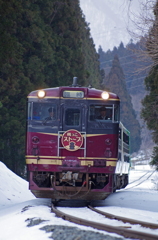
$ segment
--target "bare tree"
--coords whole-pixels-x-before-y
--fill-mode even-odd
[[[147,37],[146,44],[147,51],[149,55],[152,59],[154,63],[154,66],[158,65],[158,1],[157,1],[154,7],[154,14],[155,18],[153,24],[154,25],[150,28],[149,33]]]
[[[146,70],[149,70],[154,66],[158,64],[158,12],[158,0],[147,0],[143,1],[140,5],[141,9],[139,14],[131,12],[130,8],[131,2],[133,0],[130,0],[128,11],[129,18],[128,31],[130,34],[132,39],[136,41],[140,41],[141,43],[141,48],[135,52],[140,58],[141,61],[149,63],[146,66]],[[131,22],[135,30],[131,30],[130,28]],[[139,71],[145,70],[143,69],[139,69]]]

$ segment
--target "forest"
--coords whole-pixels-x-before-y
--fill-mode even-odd
[[[0,105],[1,109],[0,114],[0,149],[1,161],[5,163],[8,167],[19,175],[23,175],[25,163],[25,132],[26,104],[27,96],[30,91],[41,88],[58,86],[63,85],[69,85],[72,81],[72,77],[77,76],[80,80],[80,84],[85,85],[91,84],[99,88],[100,75],[98,55],[95,50],[93,41],[90,35],[90,31],[79,6],[78,0],[48,0],[44,1],[38,0],[33,1],[29,0],[13,0],[9,1],[3,0],[0,3],[0,31],[1,35],[0,42]]]
[[[105,76],[104,72],[100,69],[99,54],[96,52],[94,43],[90,33],[90,29],[80,8],[78,0],[36,0],[32,1],[14,0],[0,0],[0,31],[1,35],[0,42],[0,83],[1,85],[0,92],[0,149],[1,161],[5,163],[10,169],[19,175],[24,177],[25,173],[25,129],[27,96],[30,91],[47,87],[54,87],[64,85],[70,85],[74,76],[77,76],[81,85],[87,87],[90,83],[94,88],[108,89],[117,93],[115,88],[112,85],[118,84],[121,90],[119,96],[122,101],[122,120],[124,124],[130,127],[132,139],[131,143],[132,151],[137,151],[141,145],[140,132],[140,127],[131,103],[131,99],[125,85],[124,73],[117,56],[113,56],[113,62],[107,78],[106,86],[102,83]],[[113,83],[114,76],[117,76],[114,81],[117,81]]]

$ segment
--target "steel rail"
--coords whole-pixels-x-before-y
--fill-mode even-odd
[[[88,208],[92,209],[91,210],[103,215],[110,219],[120,220],[124,222],[125,223],[138,224],[142,226],[143,227],[154,229],[158,229],[158,224],[150,223],[146,222],[133,219],[128,218],[115,215],[109,213],[96,209],[89,205],[88,204]]]
[[[133,181],[128,183],[128,185],[132,184],[138,181],[143,178],[148,174],[151,173],[151,171],[149,171],[147,172],[137,179],[136,179]],[[156,171],[155,170],[153,171],[152,171],[152,173]]]
[[[142,179],[141,183],[140,181],[139,183],[138,180],[139,182],[140,178],[135,181],[138,182],[138,183],[136,183],[136,185],[130,187],[130,184],[131,186],[134,182],[132,184],[132,182],[128,184],[126,188],[125,187],[124,191],[128,191],[128,190],[137,186],[138,186],[144,182],[148,179],[150,178],[148,177],[150,177],[154,174],[156,170],[155,170],[149,175],[148,175],[146,179]],[[147,174],[143,175],[143,178],[145,175]],[[149,173],[148,171],[147,173]]]
[[[151,234],[149,233],[145,233],[140,231],[136,231],[131,229],[127,229],[125,225],[125,227],[113,226],[105,224],[95,222],[72,216],[61,211],[55,208],[53,204],[52,203],[51,211],[55,213],[56,215],[64,220],[75,223],[81,225],[92,227],[96,229],[118,234],[127,238],[139,239],[148,240],[156,240],[158,239],[158,235]]]

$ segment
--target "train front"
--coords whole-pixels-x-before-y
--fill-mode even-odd
[[[56,200],[63,199],[82,199],[86,200],[99,199],[105,199],[114,190],[116,165],[118,161],[118,146],[119,124],[119,99],[115,94],[109,93],[94,89],[75,86],[70,87],[64,87],[45,89],[41,91],[35,91],[30,93],[28,97],[27,135],[26,144],[26,160],[29,178],[29,188],[36,197],[49,198]],[[101,114],[106,115],[102,119]]]

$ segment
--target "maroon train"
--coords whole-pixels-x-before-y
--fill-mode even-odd
[[[92,88],[78,86],[76,82],[78,78],[74,78],[72,86],[64,87],[50,88],[31,92],[28,96],[27,136],[26,143],[26,161],[29,178],[29,188],[36,197],[41,198],[50,198],[54,200],[65,199],[74,199],[95,200],[104,199],[111,193],[117,189],[124,188],[128,183],[128,176],[130,163],[129,152],[129,131],[119,122],[120,108],[120,102],[119,98],[116,94]],[[106,119],[100,117],[101,111],[105,112],[106,109]]]

